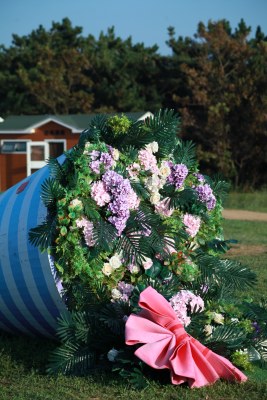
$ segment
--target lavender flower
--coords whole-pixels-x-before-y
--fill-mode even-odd
[[[169,167],[171,168],[171,172],[169,176],[168,177],[167,181],[172,184],[175,185],[176,189],[180,189],[183,185],[185,179],[188,174],[188,168],[183,164],[175,164],[175,165],[171,162],[169,162]]]
[[[203,184],[205,185],[200,185],[195,188],[196,191],[198,196],[199,201],[200,201],[206,204],[208,210],[212,210],[215,207],[216,203],[216,199],[213,193],[211,187],[207,184]]]
[[[121,175],[114,171],[110,170],[102,176],[102,181],[107,190],[111,195],[112,200],[109,204],[108,209],[113,215],[107,219],[115,226],[118,231],[118,235],[120,236],[126,225],[127,220],[130,215],[130,209],[136,209],[140,202],[136,194],[133,190],[128,179],[124,179]]]

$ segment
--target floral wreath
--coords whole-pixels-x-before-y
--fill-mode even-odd
[[[62,164],[56,159],[49,160],[50,177],[43,183],[41,197],[48,210],[46,220],[39,226],[31,230],[29,236],[31,243],[50,253],[61,278],[64,289],[62,295],[70,312],[59,319],[58,334],[62,344],[51,355],[49,372],[78,373],[88,373],[94,369],[111,367],[140,387],[146,385],[148,376],[153,376],[156,366],[137,356],[141,343],[133,339],[134,347],[127,343],[127,324],[133,313],[143,317],[141,296],[145,296],[148,288],[157,292],[149,295],[152,300],[161,296],[174,313],[180,327],[190,339],[198,340],[214,354],[212,349],[232,360],[236,366],[248,370],[251,366],[251,359],[266,359],[266,323],[263,318],[264,306],[255,305],[250,301],[242,302],[234,297],[236,291],[249,287],[255,282],[255,274],[238,262],[224,258],[224,254],[229,248],[229,241],[224,241],[222,227],[222,202],[230,185],[219,177],[211,178],[200,173],[195,154],[195,145],[191,142],[184,142],[178,137],[180,122],[178,116],[171,110],[161,111],[143,121],[133,121],[124,116],[97,116],[81,136],[79,143],[70,151],[65,153],[65,160]],[[182,379],[178,370],[179,379],[175,377],[173,383],[187,382],[192,387],[210,383],[222,377],[246,380],[240,371],[240,376],[216,373],[204,381],[187,375]],[[165,363],[161,368],[171,370],[176,377],[170,365]],[[213,369],[218,360],[211,362]]]

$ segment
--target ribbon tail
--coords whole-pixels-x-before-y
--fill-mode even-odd
[[[230,362],[225,358],[211,351],[195,339],[192,338],[179,345],[170,360],[171,368],[171,376],[173,384],[180,384],[186,381],[191,388],[209,385],[222,378],[231,381],[236,380],[240,382],[246,381],[247,377]]]

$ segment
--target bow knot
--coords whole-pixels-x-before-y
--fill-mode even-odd
[[[188,382],[190,387],[198,387],[210,384],[221,378],[232,380],[244,381],[247,379],[245,375],[231,364],[227,359],[218,355],[210,350],[186,333],[182,324],[177,318],[175,313],[168,301],[152,287],[148,287],[140,294],[139,305],[143,310],[137,315],[131,314],[127,321],[125,334],[126,338],[126,344],[130,345],[139,344],[144,344],[135,351],[135,355],[152,367],[158,369],[168,368],[170,370],[172,383],[177,384]]]

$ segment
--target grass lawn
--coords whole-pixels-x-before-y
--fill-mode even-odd
[[[114,375],[98,375],[83,378],[58,376],[59,377],[49,377],[45,375],[45,367],[50,350],[56,345],[52,342],[44,339],[33,339],[26,337],[15,337],[1,333],[0,338],[0,400],[103,400],[107,399],[130,400],[134,399],[143,400],[152,400],[156,398],[164,400],[252,400],[267,400],[267,370],[257,367],[248,375],[250,379],[244,384],[233,384],[222,382],[217,383],[209,387],[191,390],[186,387],[179,387],[168,385],[162,385],[152,382],[147,389],[140,391],[132,390],[123,379]],[[256,298],[267,295],[267,223],[232,221],[226,220],[224,224],[226,238],[235,238],[240,242],[229,253],[229,257],[236,258],[256,271],[259,279],[256,287],[250,292],[246,292],[246,296],[250,295]]]
[[[224,208],[246,210],[262,212],[267,212],[267,191],[256,191],[252,193],[233,192],[229,193],[229,195],[226,200],[224,204]]]

